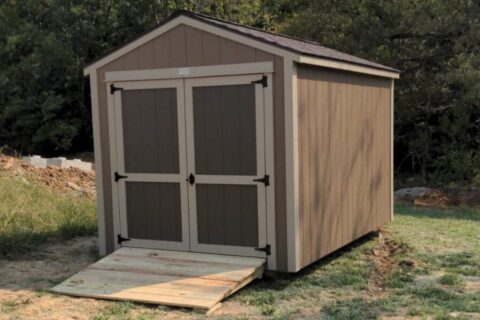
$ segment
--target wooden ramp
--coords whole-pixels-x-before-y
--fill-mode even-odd
[[[263,274],[265,259],[222,255],[133,248],[124,247],[107,256],[53,288],[51,291],[71,295],[107,299],[135,301],[147,303],[196,308],[206,311],[217,309],[222,300]]]

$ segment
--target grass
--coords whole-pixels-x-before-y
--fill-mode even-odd
[[[45,187],[15,178],[0,176],[0,257],[6,258],[26,253],[52,238],[68,239],[78,236],[95,234],[96,230],[95,202],[85,197],[75,197],[50,190]]]
[[[443,285],[450,286],[462,286],[466,283],[465,282],[462,276],[458,274],[453,274],[449,273],[442,276],[438,279],[438,282]]]
[[[275,278],[265,277],[235,294],[229,301],[248,306],[254,318],[259,316],[269,319],[307,318],[344,319],[375,319],[385,316],[398,316],[437,319],[449,319],[480,318],[480,291],[469,290],[469,281],[476,276],[480,282],[480,210],[463,207],[450,210],[423,209],[404,204],[396,204],[394,222],[386,226],[389,237],[400,248],[390,259],[392,268],[379,277],[371,251],[379,244],[377,238],[365,237],[314,264],[295,275],[280,275]],[[51,191],[44,187],[7,177],[0,177],[0,258],[28,252],[46,241],[71,238],[76,236],[94,234],[96,229],[95,206],[92,200]],[[128,302],[111,302],[95,316],[95,320],[114,319],[154,319],[166,317],[172,309],[179,318],[201,318],[190,310],[147,306]],[[21,308],[22,301],[13,300],[4,302],[0,308],[5,314]],[[222,319],[251,319],[249,314],[218,315]],[[372,286],[373,280],[381,282],[381,289]]]
[[[382,316],[400,316],[439,319],[451,319],[454,315],[459,319],[475,316],[480,319],[480,292],[467,292],[465,276],[480,276],[480,209],[460,208],[449,211],[430,209],[422,209],[399,203],[395,209],[395,221],[386,227],[392,239],[401,249],[392,257],[393,269],[384,276],[384,290],[372,295],[368,280],[377,275],[370,254],[377,241],[372,238],[363,239],[317,263],[296,275],[273,280],[264,280],[255,284],[240,292],[237,297],[243,302],[257,307],[260,313],[269,318],[317,318],[320,313],[325,319],[376,319]]]

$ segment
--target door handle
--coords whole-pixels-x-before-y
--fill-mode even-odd
[[[193,185],[195,182],[195,176],[191,173],[187,179],[185,180],[188,181],[190,185]]]

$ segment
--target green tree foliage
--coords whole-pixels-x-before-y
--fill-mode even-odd
[[[327,46],[395,67],[402,71],[401,78],[396,84],[396,112],[395,116],[396,168],[401,171],[420,173],[427,179],[451,180],[471,180],[480,166],[480,2],[468,0],[449,1],[437,0],[355,0],[347,1],[324,0],[302,2],[303,9],[296,12],[283,26],[284,32],[315,41]]]
[[[91,132],[88,85],[82,74],[82,68],[90,61],[110,51],[151,28],[178,9],[188,9],[228,20],[316,41],[324,45],[398,68],[403,72],[396,86],[396,166],[400,172],[421,173],[426,179],[471,180],[475,174],[479,176],[480,151],[480,2],[471,0],[446,1],[440,0],[321,0],[91,0],[4,0],[0,5],[0,145],[6,144],[24,153],[40,153],[46,155],[91,150]]]
[[[243,23],[263,27],[268,20],[264,15],[266,11],[260,1],[179,1],[137,0],[133,1],[121,0],[4,0],[0,6],[0,145],[7,145],[24,153],[39,153],[47,155],[69,152],[81,151],[92,148],[91,117],[88,98],[84,96],[89,90],[83,87],[88,83],[83,79],[82,70],[86,63],[148,30],[178,9],[191,9]]]

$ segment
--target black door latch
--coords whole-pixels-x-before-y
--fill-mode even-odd
[[[114,175],[115,182],[117,182],[121,179],[129,178],[127,176],[121,175],[117,173],[119,172],[115,172]]]
[[[125,241],[129,241],[132,239],[122,237],[120,234],[117,234],[117,243],[120,244]]]
[[[265,247],[256,247],[255,250],[260,251],[262,251],[266,253],[266,255],[271,255],[271,247],[268,243]]]
[[[195,182],[195,176],[192,174],[190,174],[188,178],[185,180],[188,181],[190,185],[193,185]]]
[[[270,175],[266,175],[262,178],[252,180],[255,182],[261,182],[265,184],[265,186],[269,186],[270,185],[269,176]]]

